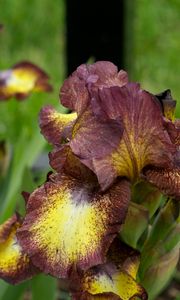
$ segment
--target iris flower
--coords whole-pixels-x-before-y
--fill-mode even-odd
[[[12,284],[16,284],[23,280],[31,277],[37,273],[37,268],[33,266],[29,257],[24,252],[17,240],[17,235],[16,237],[17,230],[21,225],[22,221],[19,215],[15,214],[3,224],[0,227],[0,277]]]
[[[48,92],[52,91],[52,86],[48,83],[49,77],[43,70],[34,64],[30,62],[26,61],[24,61],[17,64],[11,68],[11,69],[0,72],[0,100],[6,100],[13,97],[18,98],[16,99],[21,100],[25,98],[32,92],[44,91]]]
[[[74,300],[118,299],[127,300],[132,299],[137,296],[143,299],[148,299],[145,290],[136,281],[136,277],[140,258],[136,251],[121,243],[118,234],[125,220],[131,196],[131,187],[143,180],[155,185],[161,192],[178,199],[180,195],[180,168],[179,147],[180,125],[178,120],[174,121],[174,111],[175,103],[168,91],[156,96],[141,89],[139,84],[128,82],[127,72],[119,71],[111,62],[98,62],[92,65],[81,65],[63,84],[60,94],[62,104],[74,112],[66,115],[61,114],[49,106],[43,108],[40,114],[40,123],[41,131],[45,137],[53,146],[53,150],[50,154],[50,164],[56,172],[48,176],[46,183],[29,195],[25,193],[26,203],[26,214],[22,223],[17,230],[16,236],[19,247],[37,269],[43,272],[68,281],[70,291]]]
[[[64,83],[60,92],[61,103],[66,107],[76,112],[77,116],[73,113],[67,116],[68,120],[64,121],[64,116],[54,111],[53,108],[46,107],[42,110],[40,121],[41,131],[50,143],[54,144],[55,148],[50,155],[50,162],[53,168],[60,171],[65,160],[64,157],[65,148],[69,148],[71,155],[76,157],[86,166],[94,172],[97,177],[102,190],[107,190],[116,180],[124,177],[134,184],[141,180],[146,180],[155,185],[160,191],[176,198],[180,198],[180,120],[174,120],[174,114],[176,102],[172,99],[170,91],[168,90],[156,96],[146,91],[141,89],[138,83],[129,83],[127,75],[123,70],[118,73],[116,66],[108,62],[98,62],[92,65],[81,65]],[[66,140],[66,144],[62,145],[63,140]]]

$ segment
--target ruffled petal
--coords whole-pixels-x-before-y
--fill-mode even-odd
[[[118,269],[112,265],[105,265],[103,266],[99,266],[88,271],[85,275],[83,279],[82,286],[83,290],[87,291],[92,297],[88,299],[96,299],[96,295],[98,295],[99,299],[111,299],[107,293],[113,293],[115,297],[117,295],[119,300],[128,300],[135,296],[141,299],[148,299],[144,289],[126,272]]]
[[[145,91],[141,90],[139,84],[131,84],[121,87],[113,87],[100,89],[98,93],[93,93],[96,98],[93,103],[97,117],[101,115],[102,110],[110,120],[121,120],[122,122],[123,134],[116,148],[108,155],[102,150],[102,156],[97,158],[90,153],[79,146],[81,153],[80,159],[84,163],[96,174],[103,190],[104,190],[110,186],[115,178],[119,176],[123,177],[123,176],[127,177],[133,181],[136,181],[144,167],[148,165],[152,165],[162,167],[172,165],[176,148],[172,142],[167,131],[165,129],[162,112],[160,106],[154,96]],[[106,142],[101,142],[101,149],[106,148]],[[72,149],[75,154],[79,155],[78,149],[73,147]],[[94,152],[98,149],[98,138],[95,145]],[[101,135],[99,130],[97,135]],[[75,141],[77,132],[74,136]],[[111,138],[109,135],[109,139],[111,142]],[[72,145],[72,140],[69,145]]]
[[[140,256],[138,252],[124,244],[117,239],[115,239],[110,248],[107,257],[107,263],[103,265],[99,265],[90,269],[83,274],[79,282],[81,290],[81,292],[73,292],[74,299],[84,300],[87,299],[93,300],[100,299],[108,300],[113,299],[125,300],[134,299],[134,297],[139,297],[142,299],[147,299],[147,295],[143,287],[136,282],[136,278],[140,260]],[[78,285],[78,279],[77,282]]]
[[[79,113],[83,111],[86,107],[89,102],[89,94],[88,85],[92,88],[92,84],[94,89],[101,88],[104,86],[121,86],[125,85],[128,81],[128,77],[126,72],[122,70],[118,72],[118,70],[116,66],[110,62],[106,61],[100,61],[90,65],[84,64],[78,67],[76,71],[65,81],[60,91],[60,95],[61,103],[66,107]]]
[[[90,108],[87,108],[86,112],[83,113],[76,121],[72,131],[72,140],[70,141],[70,145],[72,150],[78,157],[83,158],[100,158],[110,153],[117,148],[122,136],[123,132],[123,125],[121,120],[104,120],[100,117],[94,115]]]
[[[96,185],[98,184],[97,179],[97,178],[93,172],[83,164],[81,162],[78,158],[78,157],[74,155],[69,145],[70,144],[64,144],[63,146],[57,147],[51,152],[49,154],[49,158],[51,167],[59,173],[63,172],[74,177],[74,178],[79,179],[85,181],[93,182],[95,186]]]
[[[12,226],[16,223],[17,219],[17,217],[18,216],[14,215],[2,224],[0,226],[0,243],[4,243],[6,241],[10,234],[12,230]]]
[[[171,121],[166,122],[165,125],[172,141],[177,147],[180,146],[180,120],[178,119],[173,122],[169,122]]]
[[[146,180],[155,186],[163,193],[169,196],[175,197],[176,198],[180,200],[180,168],[168,169],[158,168],[154,168],[150,167],[152,168],[147,168],[143,173]]]
[[[52,90],[52,86],[48,83],[49,78],[47,74],[41,69],[37,66],[33,64],[30,62],[25,61],[17,64],[15,66],[8,70],[4,71],[0,73],[0,100],[3,100],[8,99],[12,97],[15,97],[20,100],[25,98],[33,91],[44,91],[49,92]]]
[[[21,224],[20,218],[15,214],[14,216],[7,220],[4,224],[0,225],[0,277],[6,281],[12,284],[16,284],[31,277],[39,272],[32,264],[28,256],[23,251],[17,240],[16,233],[18,228],[20,228]]]
[[[67,114],[63,114],[58,112],[51,106],[46,106],[41,110],[40,115],[40,124],[41,132],[47,140],[49,143],[56,144],[60,144],[62,137],[62,133],[64,128],[70,126],[73,122],[76,119],[77,115],[76,113]]]
[[[106,193],[102,194],[96,192],[91,184],[86,184],[73,178],[62,175],[52,175],[49,181],[31,194],[27,204],[27,213],[23,225],[18,231],[18,239],[22,247],[30,256],[34,264],[46,273],[59,277],[67,277],[71,270],[81,269],[85,270],[90,267],[104,262],[106,253],[111,243],[125,218],[130,197],[130,190],[129,183],[125,180],[121,181]]]

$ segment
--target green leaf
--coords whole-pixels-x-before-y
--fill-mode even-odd
[[[14,286],[8,285],[2,296],[0,298],[2,300],[17,300],[21,299],[21,297],[24,293],[25,291],[28,287],[29,282],[25,282],[20,284],[16,286]]]
[[[162,200],[162,195],[155,187],[148,183],[143,181],[142,181],[138,183],[133,187],[132,200],[137,203],[140,204],[146,208],[149,212],[149,217],[151,218],[157,210],[161,204]]]
[[[32,291],[32,300],[38,300],[42,299],[49,300],[54,300],[56,299],[57,287],[57,281],[55,278],[41,274],[32,279],[31,281]]]
[[[36,183],[34,182],[31,170],[27,167],[26,167],[23,174],[22,178],[21,191],[25,191],[31,193],[36,187]],[[20,215],[24,216],[25,212],[25,201],[22,195],[21,195],[17,198],[19,198],[19,201],[17,201],[18,209],[18,213],[19,211]]]
[[[71,300],[71,299],[70,295],[66,292],[60,290],[58,294],[59,294],[59,299],[64,300]]]
[[[148,239],[145,244],[144,247],[144,251],[148,251],[148,249],[154,246],[159,240],[163,240],[172,229],[172,228],[176,226],[178,222],[179,212],[179,202],[175,200],[169,200],[164,207],[160,211],[153,223]]]
[[[152,264],[150,268],[146,270],[143,277],[140,277],[140,281],[143,286],[146,290],[148,292],[149,300],[156,299],[156,297],[163,289],[171,279],[175,271],[179,258],[179,245],[176,247],[170,252],[158,258],[158,260]]]
[[[121,235],[122,239],[129,245],[134,248],[136,248],[137,244],[138,241],[141,236],[147,227],[148,225],[149,218],[149,214],[148,210],[141,205],[131,202],[128,211],[125,223],[122,228]]]
[[[30,141],[28,135],[26,131],[23,131],[22,134],[14,147],[14,152],[11,166],[8,175],[4,184],[4,187],[0,195],[0,207],[1,209],[0,222],[2,222],[8,218],[14,211],[17,200],[17,198],[22,181],[23,174],[24,170],[27,166],[31,166],[41,152],[45,144],[45,140],[41,137],[39,131],[35,133],[32,139]]]
[[[168,234],[164,241],[164,247],[166,251],[167,252],[171,251],[171,250],[179,244],[180,244],[180,223],[178,224],[172,228],[170,232]]]
[[[169,201],[165,206],[159,213],[156,218],[153,224],[148,237],[146,241],[142,250],[141,257],[141,262],[139,272],[140,276],[144,278],[144,275],[151,266],[155,264],[158,264],[161,258],[162,257],[170,252],[179,245],[180,241],[180,229],[179,216],[178,218],[179,212],[179,203],[173,200],[169,200]]]
[[[9,284],[2,280],[0,280],[0,298],[1,300],[3,296],[9,286]]]

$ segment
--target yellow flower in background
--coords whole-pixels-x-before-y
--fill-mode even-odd
[[[36,92],[43,91],[48,92],[52,91],[52,86],[48,83],[49,79],[49,76],[40,68],[34,64],[30,62],[26,61],[24,61],[17,64],[10,69],[9,70],[1,71],[0,74],[0,100],[6,100],[13,97],[18,98],[16,99],[21,100],[27,97],[32,92]]]

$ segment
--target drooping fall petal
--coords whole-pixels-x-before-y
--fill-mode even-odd
[[[6,241],[10,234],[12,230],[12,226],[16,223],[17,219],[17,217],[18,216],[14,215],[2,224],[0,226],[0,243],[2,243]]]
[[[93,84],[94,89],[102,88],[104,86],[121,86],[125,85],[128,81],[128,77],[126,72],[122,70],[118,72],[117,67],[113,63],[106,61],[100,61],[90,65],[86,65],[84,64],[78,67],[76,71],[65,81],[60,91],[60,95],[61,103],[66,107],[77,112],[78,114],[82,112],[86,107],[89,101],[89,96],[88,85]]]
[[[17,230],[21,226],[21,222],[19,216],[15,215],[7,220],[4,224],[0,225],[0,277],[6,281],[12,284],[16,284],[33,276],[39,271],[35,268],[32,264],[28,256],[24,252],[19,244],[17,240],[16,234]]]
[[[76,119],[77,115],[76,113],[67,114],[63,114],[58,112],[51,106],[46,106],[41,110],[40,115],[40,124],[41,132],[45,137],[49,143],[56,144],[60,144],[62,136],[62,132],[64,128],[71,125],[75,119]]]
[[[159,168],[155,168],[151,167],[153,168],[148,168],[143,172],[146,180],[155,186],[163,193],[169,196],[175,197],[176,198],[180,200],[180,167],[178,168],[167,169]]]
[[[8,70],[0,72],[0,100],[4,100],[8,99],[12,97],[15,97],[20,100],[26,98],[31,92],[42,91],[50,92],[52,90],[52,86],[48,83],[49,77],[43,70],[34,64],[30,62],[26,61],[24,61],[15,65],[15,66]]]
[[[167,121],[165,123],[165,125],[168,132],[172,141],[177,147],[180,146],[180,120],[178,119],[173,122],[169,121]]]
[[[102,133],[101,152],[98,150],[98,138],[96,141],[93,156],[90,148],[87,143],[85,149],[78,143],[76,143],[76,136],[81,129],[80,123],[78,129],[72,135],[72,140],[70,144],[73,152],[79,156],[82,162],[92,169],[97,176],[102,189],[107,189],[117,176],[125,176],[135,182],[138,178],[142,169],[147,165],[161,166],[162,167],[172,163],[173,159],[173,155],[176,149],[165,129],[162,112],[159,104],[154,96],[145,91],[141,90],[139,84],[131,84],[121,87],[114,87],[104,88],[93,94],[94,100],[92,105],[94,113],[97,117],[101,117],[101,111],[106,114],[106,120],[121,120],[123,132],[122,137],[119,134],[119,142],[116,148],[113,146],[110,153],[106,155],[107,137],[103,143],[103,135]],[[109,138],[110,143],[113,136],[112,133]],[[83,134],[82,132],[82,146],[83,144]],[[100,136],[100,131],[96,134]],[[84,138],[87,142],[88,137]],[[98,158],[96,160],[96,153]]]
[[[136,296],[142,299],[147,299],[147,295],[145,293],[144,289],[139,285],[137,283],[129,274],[122,270],[116,268],[111,265],[99,266],[90,271],[88,271],[84,277],[84,281],[82,285],[83,289],[87,291],[92,297],[88,299],[97,299],[93,297],[98,294],[100,299],[110,299],[109,294],[103,295],[105,293],[113,292],[114,296],[118,295],[119,297],[116,299],[123,300],[128,300]]]
[[[34,264],[46,273],[59,277],[66,277],[72,269],[81,269],[85,270],[90,267],[104,262],[106,253],[111,243],[118,231],[125,217],[130,196],[130,192],[129,183],[125,180],[121,181],[106,193],[102,194],[96,192],[91,184],[86,184],[73,178],[63,175],[52,175],[48,182],[32,193],[28,200],[27,207],[27,213],[23,225],[18,231],[18,239],[22,247],[30,256]]]
[[[108,260],[106,264],[97,266],[92,268],[83,274],[80,281],[81,292],[77,293],[73,293],[73,299],[75,300],[79,299],[80,300],[90,299],[91,300],[101,299],[108,300],[112,299],[116,300],[127,300],[132,299],[136,296],[142,299],[147,299],[147,295],[143,287],[139,285],[136,281],[136,277],[139,264],[139,253],[133,249],[127,246],[116,239],[115,239],[110,248],[108,254]]]

